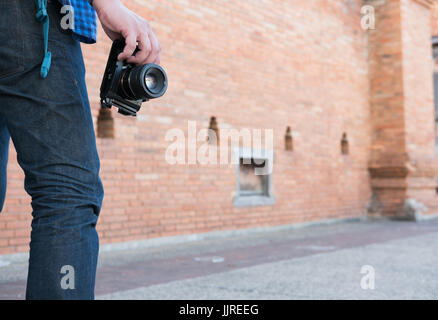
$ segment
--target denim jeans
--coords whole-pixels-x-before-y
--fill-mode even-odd
[[[32,224],[28,276],[26,294],[26,299],[93,299],[98,252],[98,235],[95,229],[103,198],[103,189],[99,174],[100,165],[85,81],[85,69],[80,44],[71,37],[70,31],[61,29],[60,5],[54,0],[47,5],[50,21],[49,50],[52,54],[52,66],[46,79],[40,78],[40,68],[44,53],[43,46],[42,26],[35,18],[36,8],[33,0],[0,0],[0,193],[0,210],[3,206],[6,188],[6,171],[9,142],[11,138],[17,153],[17,160],[25,175],[24,187],[32,200]]]

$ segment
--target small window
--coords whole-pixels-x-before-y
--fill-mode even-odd
[[[239,164],[237,170],[237,191],[234,200],[234,205],[239,207],[250,206],[258,206],[271,205],[275,204],[275,199],[272,194],[272,170],[268,170],[266,169],[272,167],[272,163],[268,163],[273,160],[268,157],[260,157],[256,158],[249,155],[239,155]]]

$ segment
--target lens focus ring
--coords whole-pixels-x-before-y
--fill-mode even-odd
[[[128,71],[123,78],[123,84],[125,92],[129,91],[130,98],[135,100],[146,99],[152,99],[160,97],[167,91],[167,76],[164,70],[159,66],[155,64],[148,64],[141,66],[137,66]],[[126,86],[128,86],[130,90],[127,90]]]

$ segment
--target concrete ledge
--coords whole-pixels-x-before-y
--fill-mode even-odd
[[[436,213],[426,214],[429,210],[427,206],[413,198],[411,198],[406,200],[404,206],[402,214],[400,217],[395,217],[395,219],[407,220],[412,221],[418,222],[425,221],[433,219],[438,218],[438,214]]]
[[[11,264],[12,263],[20,263],[28,261],[29,257],[29,253],[27,252],[25,253],[20,253],[8,254],[0,255],[0,268],[3,266],[7,266]]]
[[[100,252],[105,252],[131,249],[156,247],[166,245],[179,244],[203,240],[218,239],[235,236],[239,236],[272,232],[279,231],[284,231],[291,230],[313,226],[334,224],[338,223],[358,221],[363,220],[361,217],[354,218],[332,219],[284,225],[242,229],[230,230],[225,230],[178,236],[163,237],[127,242],[101,245]]]
[[[331,219],[283,225],[253,228],[230,230],[225,230],[186,235],[153,238],[141,240],[100,245],[100,253],[116,251],[129,250],[140,248],[150,248],[198,241],[212,239],[218,239],[235,236],[241,236],[253,234],[267,233],[271,232],[292,230],[314,226],[327,225],[348,222],[356,222],[365,219],[361,217],[352,217],[354,218]],[[15,253],[13,254],[0,255],[0,265],[8,265],[14,262],[23,262],[27,261],[29,257],[29,253]]]
[[[129,250],[140,248],[150,248],[171,245],[180,244],[211,239],[219,239],[228,237],[267,233],[272,232],[293,230],[316,226],[330,225],[351,222],[356,222],[374,219],[367,217],[350,217],[352,218],[330,219],[283,225],[252,228],[231,230],[215,231],[195,234],[175,236],[153,238],[141,240],[101,245],[100,250],[101,253],[107,252]],[[12,254],[0,255],[0,265],[7,265],[14,262],[24,262],[28,260],[29,254],[27,253],[16,253]],[[432,214],[428,215],[422,215],[420,221],[424,221],[438,218],[438,214]]]
[[[351,217],[353,218],[330,219],[283,225],[242,229],[217,231],[186,235],[153,238],[141,240],[100,245],[100,253],[107,252],[129,250],[140,248],[151,248],[169,245],[181,244],[198,241],[213,239],[219,239],[228,237],[267,233],[272,232],[293,230],[315,226],[331,225],[349,222],[356,222],[368,220],[393,220],[390,218],[386,217]],[[29,253],[15,253],[11,254],[0,255],[0,267],[12,263],[26,262],[29,257]],[[438,219],[438,213],[434,214],[423,215],[417,215],[415,221],[428,221],[434,219]]]
[[[419,222],[423,221],[427,221],[431,220],[438,219],[438,213],[434,213],[436,214],[422,214],[418,216],[416,221],[420,221]]]

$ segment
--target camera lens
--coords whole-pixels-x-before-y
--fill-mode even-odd
[[[151,90],[155,89],[157,85],[157,80],[155,76],[153,75],[146,75],[145,82],[146,80],[146,86]]]
[[[161,97],[167,91],[167,76],[163,68],[155,64],[145,64],[147,65],[137,66],[126,70],[124,75],[122,76],[120,93],[128,99],[136,100],[145,99],[153,99]]]

